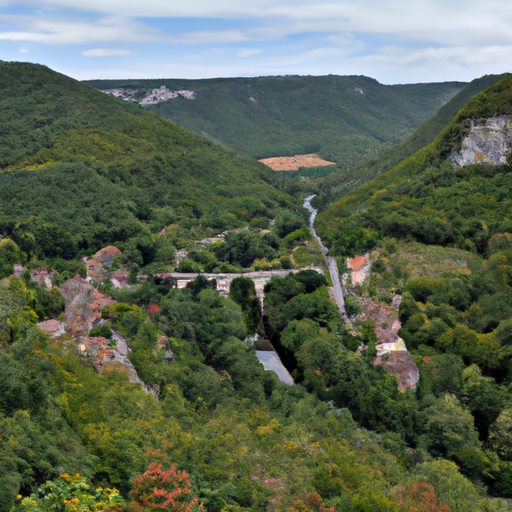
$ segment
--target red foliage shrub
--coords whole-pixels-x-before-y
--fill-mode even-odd
[[[154,304],[150,306],[148,310],[148,315],[151,316],[160,310],[159,306],[155,304]]]
[[[134,486],[129,495],[132,501],[129,504],[129,509],[133,511],[154,511],[158,510],[170,512],[204,512],[203,506],[196,497],[191,497],[192,491],[187,472],[178,472],[173,465],[166,471],[162,470],[162,464],[152,463],[144,474],[137,476],[134,481]]]
[[[402,486],[394,496],[395,501],[399,504],[401,512],[449,512],[449,507],[444,503],[437,499],[434,488],[430,485],[424,482],[416,482],[409,486]]]

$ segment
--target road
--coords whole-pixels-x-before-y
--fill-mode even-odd
[[[328,251],[322,242],[321,238],[317,234],[314,225],[315,220],[318,210],[312,207],[311,201],[316,195],[312,195],[305,198],[303,206],[311,213],[310,217],[309,226],[315,240],[318,242],[332,280],[333,287],[329,289],[332,298],[338,307],[340,314],[344,317],[345,322],[350,323],[346,310],[345,305],[338,268],[335,258],[327,254]]]

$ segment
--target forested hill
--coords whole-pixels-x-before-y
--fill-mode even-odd
[[[411,236],[422,242],[441,245],[453,244],[458,246],[484,252],[491,237],[497,233],[510,230],[508,218],[510,213],[508,178],[512,177],[510,165],[468,165],[453,168],[447,157],[454,151],[459,151],[464,137],[475,120],[485,124],[486,119],[512,114],[512,76],[506,76],[472,98],[458,113],[433,142],[400,163],[391,170],[339,200],[318,216],[318,228],[337,254],[350,254],[366,250],[383,236]]]
[[[336,171],[319,182],[320,194],[316,200],[318,204],[326,205],[336,200],[385,172],[433,141],[437,136],[452,120],[457,113],[471,98],[503,77],[503,75],[486,75],[471,82],[407,138],[402,142],[371,159],[362,161],[353,166]]]
[[[390,271],[383,255],[375,267],[394,287],[373,297],[391,303],[403,292],[399,315],[421,376],[416,390],[400,391],[398,377],[375,365],[377,327],[384,329],[385,320],[356,319],[349,329],[330,299],[325,277],[311,269],[268,281],[261,309],[254,281],[245,277],[233,279],[228,299],[202,274],[181,290],[165,274],[179,264],[179,272],[241,272],[248,267],[319,265],[313,259],[315,243],[290,197],[277,192],[256,175],[265,176],[265,168],[134,105],[102,94],[39,65],[0,63],[1,120],[0,233],[0,512],[128,512],[158,510],[196,512],[409,512],[416,510],[443,512],[502,512],[511,509],[503,502],[486,496],[512,496],[512,469],[510,369],[511,320],[492,333],[504,294],[486,300],[487,280],[508,293],[512,269],[502,253],[478,274],[479,255],[472,253],[475,278],[463,272],[450,279],[421,281],[406,291],[400,262]],[[260,365],[247,335],[264,330],[286,350],[296,384],[288,386]],[[439,160],[468,128],[464,114],[439,143]],[[498,89],[481,97],[480,117],[493,115],[501,104]],[[364,243],[381,235],[366,224],[358,231],[356,222],[353,234]],[[105,247],[91,258],[73,260],[112,239],[118,247]],[[428,186],[452,186],[452,172],[443,182],[435,172]],[[199,239],[227,226],[236,227],[215,240]],[[469,313],[462,311],[478,293],[486,299]],[[477,209],[489,207],[486,196],[469,203]],[[395,328],[398,313],[389,305],[389,327]],[[475,321],[478,333],[456,323]],[[505,181],[500,199],[505,206],[509,187]],[[473,223],[474,234],[487,229],[483,222]],[[350,315],[357,315],[358,304],[352,296]],[[436,285],[442,293],[431,299],[428,291]],[[449,305],[419,304],[426,298]],[[498,250],[512,238],[497,238]],[[458,265],[461,250],[450,253]]]
[[[353,296],[364,305],[374,301],[376,309],[390,303],[395,293],[400,294],[399,316],[401,324],[398,335],[405,342],[420,370],[419,409],[431,416],[432,425],[444,435],[465,415],[469,420],[470,430],[476,428],[479,434],[460,451],[465,435],[459,423],[456,435],[447,434],[454,443],[450,448],[444,441],[430,445],[432,450],[457,461],[462,470],[492,477],[487,481],[493,493],[512,495],[512,456],[509,448],[511,436],[512,395],[510,385],[512,378],[512,170],[511,162],[512,76],[508,75],[472,98],[433,142],[377,178],[342,198],[317,216],[317,230],[335,255],[342,257],[369,252],[371,272],[365,285],[351,288]],[[434,397],[441,400],[454,414],[445,425],[428,405]]]
[[[0,135],[0,235],[11,236],[15,228],[32,233],[50,230],[52,240],[58,247],[49,253],[73,255],[77,248],[91,251],[109,243],[126,241],[130,237],[146,233],[157,233],[169,224],[185,222],[189,230],[195,226],[218,231],[246,224],[256,215],[271,218],[283,207],[292,204],[290,197],[279,193],[261,178],[272,179],[272,173],[264,166],[158,116],[133,103],[110,96],[40,65],[1,62],[0,67],[0,108],[2,113]],[[51,227],[42,229],[43,223]]]
[[[225,78],[202,80],[131,80],[89,81],[85,83],[100,89],[124,88],[135,93],[139,99],[154,88],[166,87],[173,91],[184,89],[196,93],[193,100],[179,96],[165,102],[147,106],[153,111],[195,132],[204,134],[252,157],[290,156],[303,153],[317,153],[343,168],[403,140],[462,89],[467,84],[458,82],[385,86],[365,76],[289,76],[242,78]]]

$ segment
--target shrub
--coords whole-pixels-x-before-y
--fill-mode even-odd
[[[103,337],[109,339],[111,338],[113,334],[109,324],[105,322],[102,326],[93,328],[89,333],[89,336],[94,337]]]
[[[353,316],[358,314],[361,313],[361,308],[357,301],[352,297],[348,295],[345,299],[345,305],[347,312],[348,315]]]

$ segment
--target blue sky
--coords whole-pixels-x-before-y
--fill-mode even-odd
[[[224,76],[299,75],[366,75],[388,84],[458,80],[467,81],[485,74],[512,71],[512,2],[508,0],[316,0],[137,0],[0,0],[0,59],[12,61],[20,60],[40,63],[78,79],[109,78],[204,78]]]

